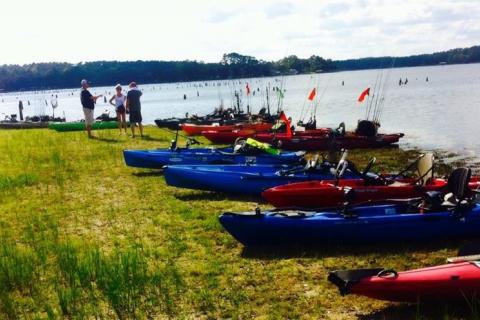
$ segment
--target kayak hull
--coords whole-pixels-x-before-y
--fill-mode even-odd
[[[330,172],[330,168],[312,173],[303,171],[289,174],[279,174],[288,170],[302,170],[304,166],[286,165],[282,166],[276,165],[222,165],[220,166],[167,166],[164,172],[164,176],[168,185],[183,188],[203,190],[239,194],[246,194],[258,196],[266,189],[285,184],[296,182],[320,179],[324,180],[335,179],[335,175]],[[359,177],[352,173],[346,172],[344,177],[349,178]]]
[[[190,165],[233,164],[284,164],[299,163],[303,158],[304,153],[294,152],[282,152],[278,155],[273,155],[263,152],[248,155],[242,154],[233,154],[233,148],[230,147],[226,148],[215,149],[211,148],[203,148],[191,149],[179,148],[175,150],[168,149],[148,150],[123,150],[124,158],[127,166],[154,169],[160,169],[167,165]]]
[[[203,131],[207,131],[211,130],[220,131],[244,130],[251,130],[255,132],[259,132],[268,131],[274,125],[271,123],[242,123],[231,125],[214,125],[216,124],[208,125],[198,125],[185,123],[180,125],[181,129],[189,136],[194,136],[201,135]]]
[[[460,219],[449,211],[424,214],[418,213],[404,213],[406,209],[404,205],[379,205],[359,207],[352,210],[359,216],[354,218],[343,216],[338,210],[332,211],[317,212],[312,215],[288,217],[282,215],[276,211],[266,212],[262,214],[248,214],[224,213],[219,218],[220,222],[227,232],[245,246],[272,246],[298,244],[309,246],[322,247],[339,244],[374,244],[392,242],[406,242],[475,237],[480,236],[480,208],[478,204]]]
[[[49,124],[49,122],[26,122],[21,121],[17,122],[0,122],[0,129],[34,129],[47,128]]]
[[[206,138],[213,143],[218,144],[231,144],[235,142],[239,138],[244,138],[254,137],[258,132],[254,130],[235,130],[231,131],[211,130],[207,131],[202,131],[201,134]],[[301,131],[294,131],[294,137],[311,136],[322,136],[332,131],[328,128],[321,128],[321,129]],[[273,141],[274,137],[281,137],[286,138],[286,134],[282,133],[275,134],[271,133],[261,133],[263,139],[267,141]]]
[[[408,199],[422,196],[425,192],[434,191],[441,191],[447,187],[447,180],[438,178],[430,181],[425,186],[415,185],[415,179],[398,179],[393,183],[389,185],[374,185],[366,184],[363,179],[344,179],[340,180],[335,184],[328,181],[310,181],[280,186],[266,190],[262,193],[262,197],[277,208],[314,208],[335,207],[340,206],[346,201],[345,194],[347,189],[353,190],[353,199],[349,200],[350,204],[359,204],[371,201],[380,201],[388,199]],[[480,188],[480,177],[472,177],[469,184],[471,189]]]
[[[214,144],[233,144],[238,139],[246,139],[254,136],[256,132],[255,130],[241,129],[243,130],[236,130],[224,131],[212,130],[202,131],[201,134],[203,136],[207,139]]]
[[[60,132],[77,131],[81,131],[85,130],[85,122],[73,122],[53,123],[49,124],[47,128]],[[113,129],[118,128],[118,123],[115,121],[97,121],[92,124],[92,129],[94,130]],[[126,124],[129,125],[129,123]]]
[[[360,295],[376,299],[399,302],[415,302],[441,300],[444,301],[468,301],[477,296],[480,291],[480,268],[477,262],[461,262],[395,273],[387,271],[377,273],[375,269],[371,270],[377,275],[368,276],[358,279],[349,279],[355,277],[355,273],[362,273],[356,270],[348,271],[335,271],[330,273],[329,280],[338,286],[343,295],[348,294]]]
[[[378,134],[372,137],[362,136],[352,133],[345,134],[347,135],[335,137],[330,135],[312,136],[303,136],[290,138],[278,135],[275,139],[280,143],[280,147],[285,150],[299,150],[312,151],[338,149],[379,148],[389,146],[393,144],[398,143],[403,134]],[[261,133],[254,135],[255,139],[263,142],[274,143],[271,134],[266,134]]]

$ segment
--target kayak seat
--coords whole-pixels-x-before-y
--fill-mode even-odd
[[[354,284],[367,277],[376,276],[384,270],[383,268],[373,268],[371,269],[367,269],[345,270],[339,270],[330,272],[328,276],[328,280],[339,288],[340,293],[342,296],[350,293],[350,289]]]
[[[448,179],[447,186],[449,193],[445,194],[444,201],[442,204],[444,207],[451,208],[458,210],[466,209],[471,207],[471,202],[466,199],[469,193],[469,183],[471,176],[471,169],[465,168],[456,168],[450,175]]]
[[[429,180],[433,178],[434,172],[434,157],[432,153],[426,153],[418,160],[417,165],[417,178],[416,182],[421,186],[425,186]]]
[[[405,182],[395,181],[389,184],[388,185],[388,186],[393,187],[398,187],[409,186],[410,184]]]

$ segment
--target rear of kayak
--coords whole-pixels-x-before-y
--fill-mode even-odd
[[[480,270],[478,262],[460,262],[401,272],[379,268],[375,269],[367,269],[332,271],[327,279],[338,287],[342,295],[352,294],[365,296],[376,299],[399,302],[419,302],[436,300],[449,301],[469,301],[477,295],[480,291]]]

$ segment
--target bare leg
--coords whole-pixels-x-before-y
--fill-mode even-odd
[[[141,137],[143,137],[143,127],[142,123],[139,123],[139,128]]]
[[[86,125],[86,128],[89,139],[90,138],[94,137],[92,135],[92,126],[90,125]]]
[[[135,137],[135,123],[130,123],[131,130],[132,134],[132,137]]]
[[[122,126],[124,130],[125,134],[127,134],[127,130],[126,117],[125,113],[122,113]]]
[[[117,122],[120,133],[122,133],[122,114],[119,112],[117,112]]]

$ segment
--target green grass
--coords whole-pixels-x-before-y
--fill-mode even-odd
[[[442,263],[445,257],[453,255],[460,244],[442,240],[427,244],[386,247],[336,247],[318,251],[296,248],[285,250],[246,250],[222,229],[216,217],[223,211],[254,209],[260,200],[231,198],[224,195],[166,187],[161,174],[125,167],[121,150],[128,148],[154,148],[167,146],[172,136],[156,128],[147,127],[148,139],[134,139],[119,135],[116,130],[96,132],[100,139],[88,140],[84,132],[58,133],[48,130],[0,131],[0,319],[94,319],[219,318],[386,319],[441,319],[478,318],[478,306],[474,301],[462,308],[434,308],[384,303],[359,297],[340,297],[335,288],[326,281],[328,271],[339,268],[353,268],[381,266],[400,270]],[[352,151],[351,158],[362,168],[374,153],[379,171],[398,170],[419,152],[415,150],[386,149],[381,151]],[[441,173],[447,173],[449,165],[441,165]]]

